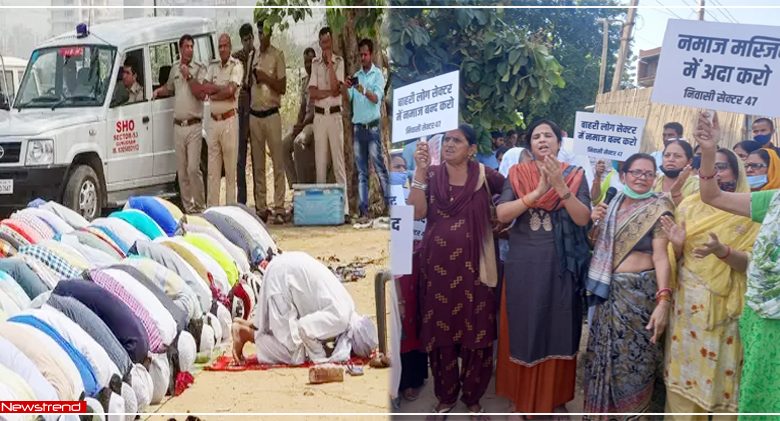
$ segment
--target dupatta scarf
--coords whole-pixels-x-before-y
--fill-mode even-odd
[[[636,245],[655,225],[662,215],[674,213],[674,204],[668,196],[658,192],[652,196],[637,203],[636,207],[619,214],[620,207],[627,197],[621,192],[610,204],[595,245],[586,283],[590,304],[603,302],[608,298],[613,272],[628,255]]]
[[[447,218],[455,216],[463,212],[466,216],[465,221],[467,232],[473,233],[475,242],[480,245],[479,272],[480,281],[487,286],[495,287],[497,283],[497,269],[495,260],[495,249],[490,218],[490,196],[485,188],[487,182],[483,165],[473,161],[469,161],[467,179],[465,184],[459,192],[451,197],[450,190],[449,176],[446,164],[431,167],[429,177],[434,179],[431,185],[429,206],[435,207],[440,214]],[[483,200],[479,201],[482,189],[484,191]]]
[[[509,170],[509,178],[516,196],[519,198],[531,193],[539,184],[541,176],[538,168],[535,162],[533,161],[512,166]],[[563,208],[563,203],[555,190],[551,188],[538,199],[537,199],[531,207],[538,209],[542,209],[548,212],[552,212]],[[576,195],[583,180],[584,176],[584,171],[575,167],[569,170],[570,165],[566,163],[561,163],[561,168],[564,175],[564,181],[573,195]]]
[[[672,270],[672,281],[671,285],[674,289],[679,275],[698,278],[710,293],[709,305],[707,309],[707,329],[711,329],[724,322],[738,317],[743,309],[746,280],[746,273],[737,271],[713,254],[701,259],[694,257],[692,251],[709,240],[709,232],[716,234],[720,242],[740,251],[750,253],[761,225],[745,217],[740,217],[705,204],[701,199],[701,195],[697,193],[688,197],[681,202],[675,213],[676,223],[686,222],[686,237],[681,261],[677,262],[670,243],[670,258]],[[737,192],[745,193],[750,191],[743,164],[739,161]]]

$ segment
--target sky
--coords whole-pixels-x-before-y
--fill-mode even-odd
[[[0,51],[3,55],[15,55],[27,58],[36,44],[50,37],[50,11],[45,9],[3,9],[2,6],[49,6],[52,0],[0,0],[0,37],[0,48],[14,51]],[[640,0],[634,35],[634,52],[637,57],[640,49],[646,50],[661,46],[667,19],[696,19],[696,5],[699,0]],[[705,0],[707,6],[740,6],[741,8],[730,8],[726,9],[706,8],[705,20],[749,24],[780,25],[780,0]],[[10,33],[11,23],[24,26],[25,34]],[[252,9],[242,9],[237,12],[242,19],[251,20]],[[256,0],[237,0],[238,5],[254,5]],[[310,34],[313,28],[300,28],[298,32]],[[109,4],[116,5],[124,4],[122,0],[109,0]],[[620,24],[615,24],[611,30],[620,31]],[[143,0],[145,5],[152,5],[154,0]],[[202,13],[209,13],[212,18],[214,11],[206,10]],[[629,4],[630,0],[621,0],[621,4]],[[779,8],[769,9],[765,6],[775,6]]]
[[[646,50],[662,46],[667,19],[697,19],[697,6],[699,0],[640,0],[634,35],[634,53],[638,56],[639,49]],[[733,22],[748,24],[771,25],[776,26],[780,25],[780,1],[776,0],[705,0],[705,14],[704,19],[708,21]],[[737,5],[744,8],[735,8],[719,9],[706,7],[720,5],[728,7]],[[630,1],[622,0],[622,4],[630,4]],[[770,9],[765,6],[775,6],[779,8]],[[616,24],[614,30],[619,30],[619,24]],[[757,8],[747,8],[755,5]]]

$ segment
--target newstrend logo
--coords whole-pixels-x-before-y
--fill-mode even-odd
[[[86,401],[0,401],[0,414],[6,413],[11,414],[79,414],[87,412]]]

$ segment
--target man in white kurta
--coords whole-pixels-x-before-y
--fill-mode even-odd
[[[351,344],[347,334],[352,319],[357,317],[353,300],[339,280],[325,265],[303,252],[287,252],[274,257],[268,267],[261,287],[253,323],[235,318],[233,326],[234,358],[237,362],[243,360],[242,350],[247,341],[255,342],[257,359],[263,363],[299,365],[308,360],[316,363],[348,360],[351,352]],[[332,340],[336,342],[335,350],[328,357],[324,344]]]

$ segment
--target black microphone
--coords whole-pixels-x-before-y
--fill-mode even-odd
[[[614,187],[610,187],[607,191],[605,197],[604,202],[607,206],[615,196],[617,193],[617,189]],[[596,220],[594,224],[594,228],[598,226],[600,222],[600,220]]]
[[[615,197],[617,193],[617,189],[615,187],[611,187],[607,190],[606,195],[604,201],[605,204],[608,205],[610,204],[611,200]]]

